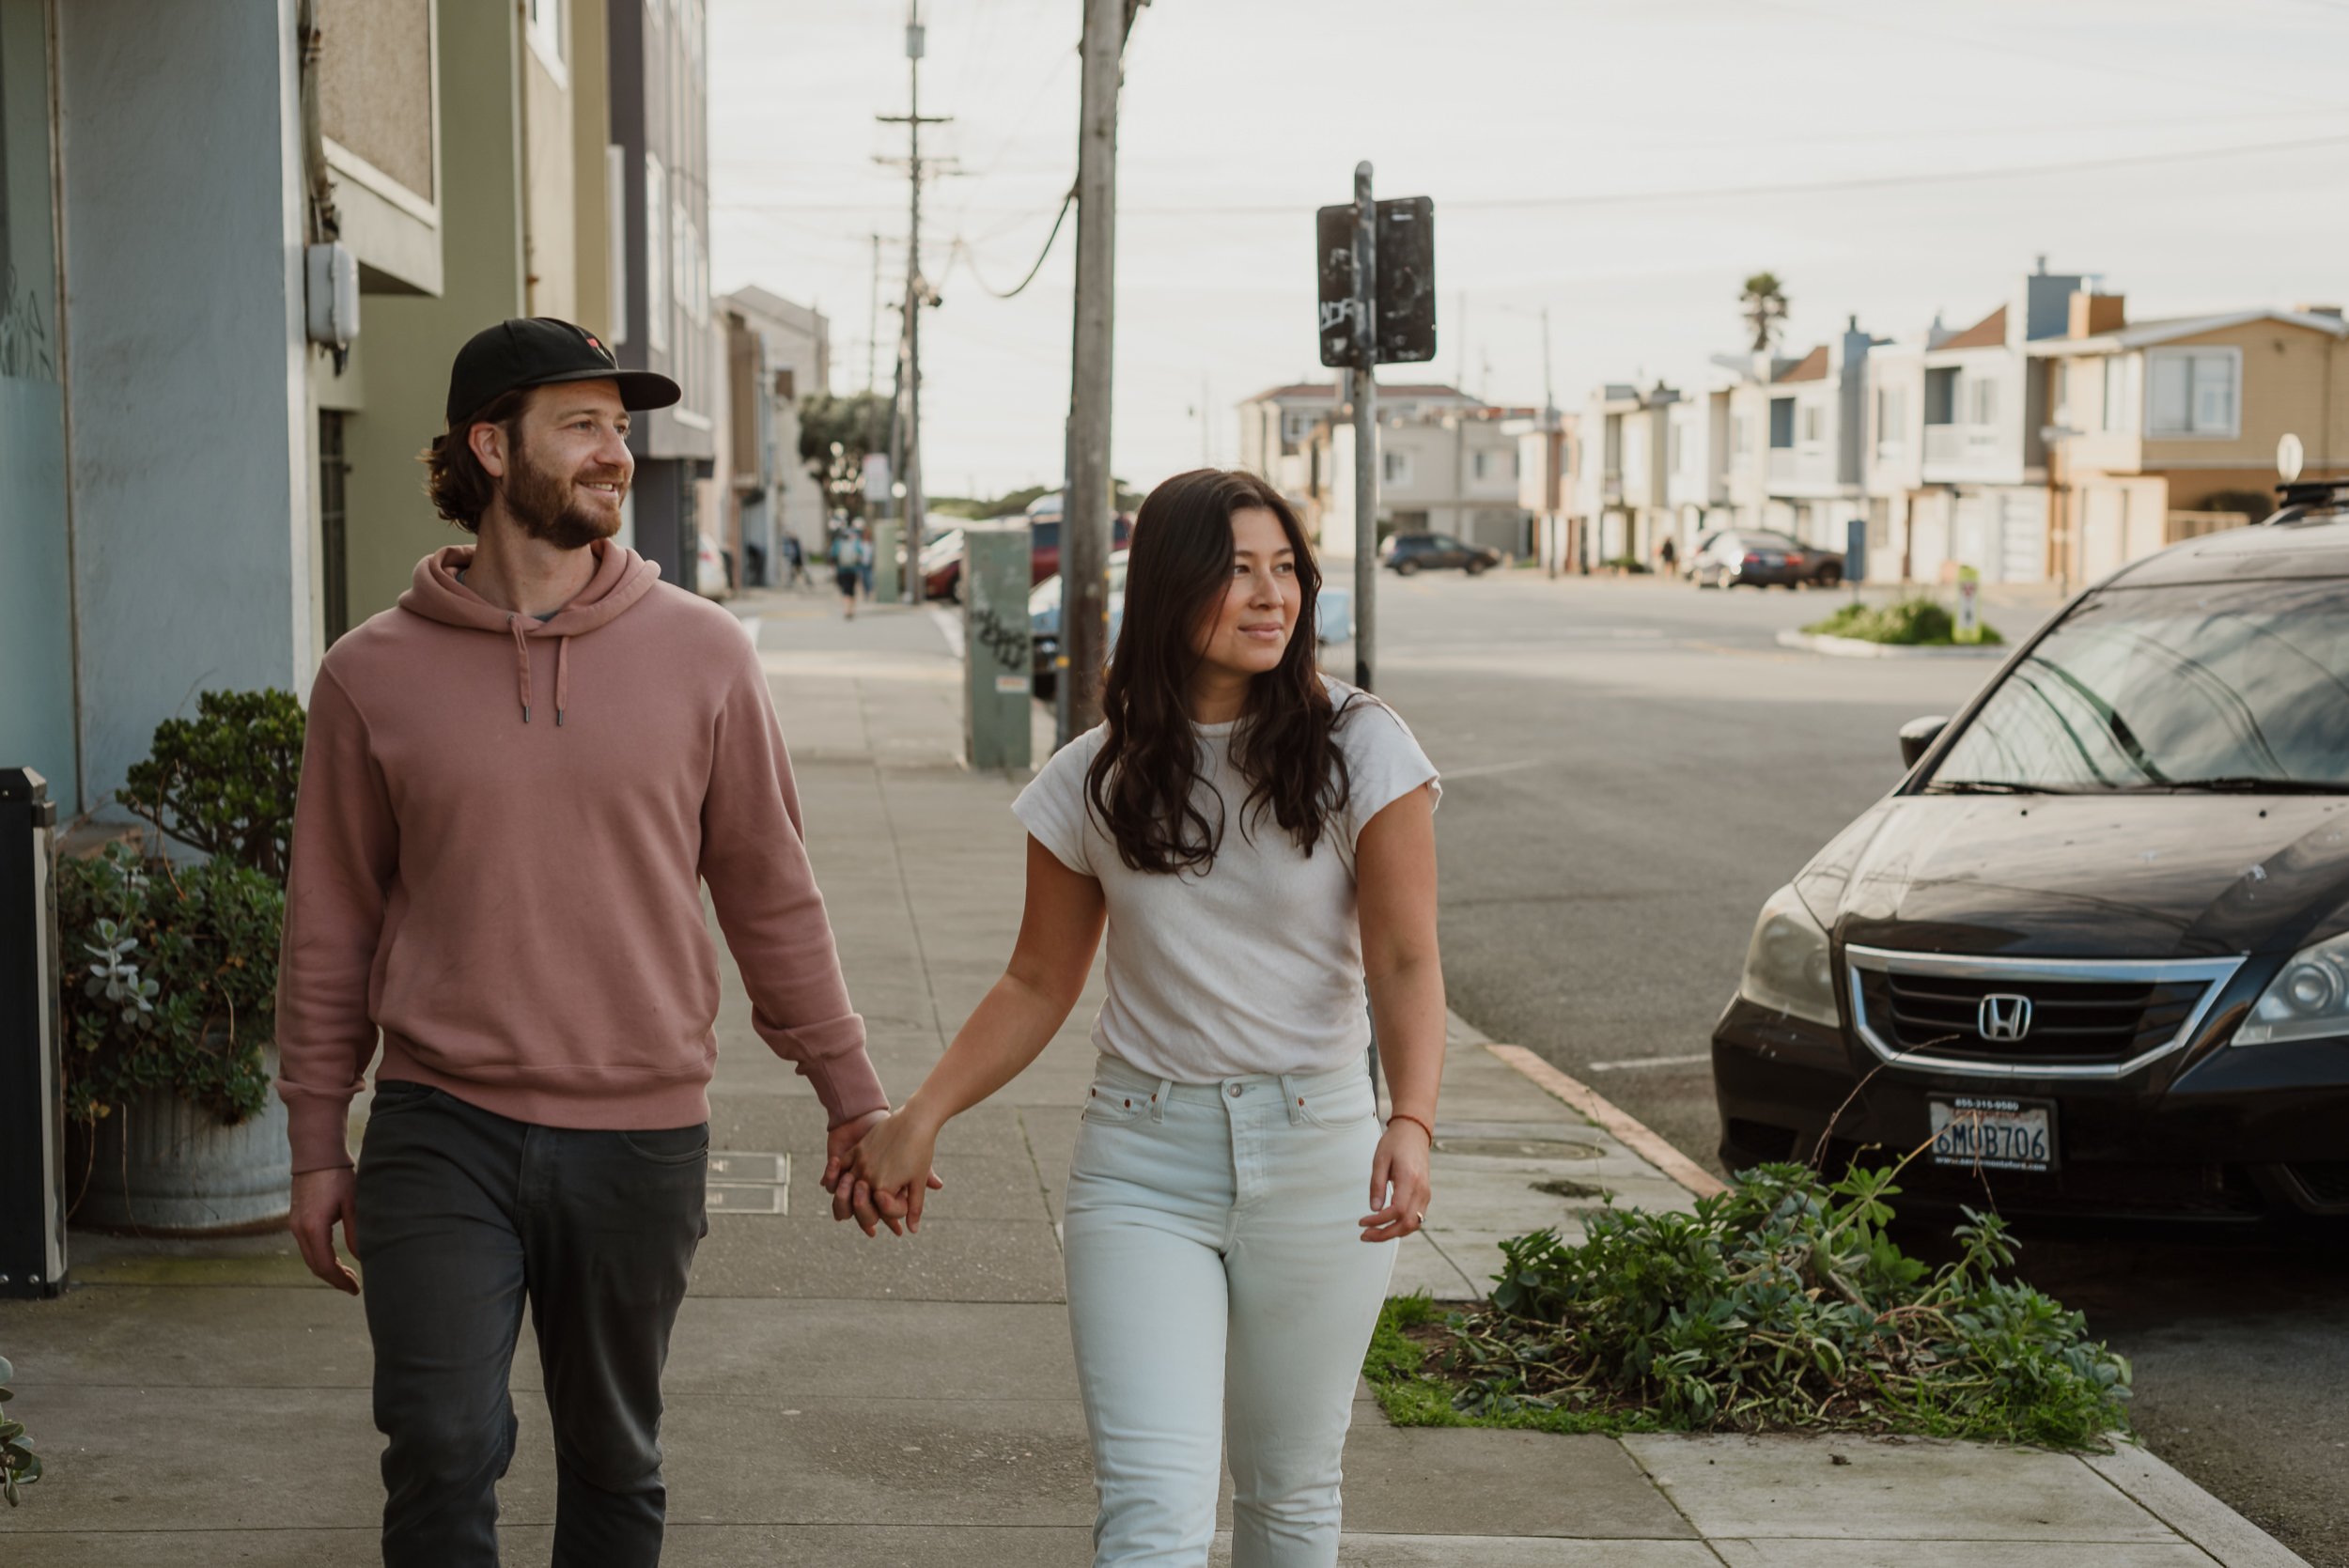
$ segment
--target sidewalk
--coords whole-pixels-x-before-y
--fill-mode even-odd
[[[1086,1037],[1097,988],[1029,1073],[947,1129],[939,1155],[946,1181],[918,1239],[867,1238],[833,1221],[818,1188],[824,1119],[811,1093],[756,1040],[729,962],[713,1106],[712,1215],[666,1378],[671,1562],[689,1566],[822,1561],[830,1568],[1078,1568],[1089,1560],[1093,1496],[1063,1306],[1057,1217],[1092,1055]],[[1348,1451],[1345,1564],[1513,1568],[2204,1568],[2299,1562],[2158,1461],[2131,1450],[2095,1459],[1916,1441],[1582,1436],[1392,1428],[1365,1397]],[[50,1468],[18,1511],[0,1513],[0,1559],[15,1568],[355,1564],[372,1560],[380,1499],[360,1307],[311,1281],[285,1238],[169,1244],[75,1235],[71,1293],[54,1303],[0,1303],[0,1347],[18,1366],[16,1403]],[[1024,843],[1007,808],[1019,782],[961,769],[958,671],[930,616],[879,609],[843,624],[828,597],[764,595],[748,603],[798,768],[814,857],[884,1082],[908,1093],[1000,971],[1018,926]],[[1573,1097],[1579,1086],[1456,1023],[1444,1082],[1430,1229],[1403,1245],[1394,1288],[1468,1298],[1497,1266],[1499,1240],[1549,1223],[1572,1229],[1601,1188],[1637,1205],[1687,1203],[1669,1152],[1597,1104],[1590,1120],[1535,1081]],[[527,1338],[514,1371],[521,1444],[503,1493],[508,1560],[544,1561],[554,1498],[547,1424]]]

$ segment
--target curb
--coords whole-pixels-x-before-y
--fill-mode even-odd
[[[1775,642],[1780,645],[1833,657],[1876,659],[1976,660],[2003,658],[2011,649],[2011,644],[1905,645],[1874,643],[1863,640],[1790,630],[1777,632]]]

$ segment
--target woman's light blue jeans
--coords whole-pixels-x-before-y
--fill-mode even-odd
[[[1330,1568],[1338,1555],[1342,1456],[1359,1372],[1384,1297],[1396,1247],[1360,1240],[1379,1124],[1365,1066],[1317,1076],[1243,1077],[1193,1085],[1157,1079],[1105,1055],[1086,1103],[1069,1179],[1064,1230],[1072,1334],[1097,1480],[1095,1568],[1197,1568],[1207,1561],[1224,1439],[1234,1481],[1233,1568]]]

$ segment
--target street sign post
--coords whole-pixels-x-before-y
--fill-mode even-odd
[[[28,768],[0,768],[0,1296],[55,1296],[66,1283],[65,1124],[55,894],[52,878],[56,810],[41,776]]]
[[[1320,363],[1345,371],[1344,390],[1353,414],[1355,507],[1355,684],[1366,691],[1374,689],[1377,612],[1377,517],[1378,474],[1376,365],[1428,361],[1436,354],[1434,216],[1431,197],[1374,200],[1372,164],[1357,165],[1354,202],[1317,210],[1315,229]]]

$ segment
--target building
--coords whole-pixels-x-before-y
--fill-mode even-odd
[[[1304,516],[1329,494],[1332,477],[1315,462],[1326,461],[1329,445],[1327,427],[1343,413],[1338,383],[1331,381],[1292,383],[1269,389],[1237,404],[1239,422],[1238,467],[1267,479]],[[1427,409],[1474,409],[1480,402],[1448,384],[1401,384],[1378,386],[1379,415],[1412,419]]]
[[[306,699],[319,659],[342,629],[393,603],[420,556],[455,536],[424,497],[417,452],[444,427],[448,365],[466,336],[507,315],[555,314],[611,329],[605,42],[620,13],[638,20],[639,1],[534,0],[490,6],[420,0],[0,0],[0,762],[37,768],[68,818],[104,810],[161,720],[186,712],[203,690],[287,689]],[[358,334],[338,346],[311,341],[307,247],[332,241],[356,264]],[[314,17],[321,47],[307,60],[298,30]]]
[[[727,331],[729,497],[726,533],[744,585],[770,585],[782,580],[780,539],[787,534],[799,538],[810,561],[820,555],[826,540],[827,508],[822,488],[800,458],[800,398],[824,392],[830,381],[830,322],[822,314],[750,286],[722,298],[718,304]]]
[[[1761,394],[1765,461],[1762,473],[1763,525],[1789,534],[1801,542],[1835,551],[1845,548],[1849,520],[1864,516],[1869,358],[1875,340],[1851,318],[1839,339],[1818,346],[1790,364],[1774,359]]]
[[[1518,428],[1539,411],[1482,405],[1445,386],[1432,389],[1399,388],[1392,403],[1382,387],[1378,413],[1378,489],[1376,513],[1379,536],[1398,531],[1445,534],[1517,558],[1533,553],[1532,511],[1519,503]],[[1308,468],[1322,479],[1307,511],[1307,524],[1328,554],[1352,555],[1355,505],[1354,427],[1342,413],[1322,421],[1309,439]],[[1432,395],[1414,398],[1410,393],[1423,390]]]
[[[716,487],[718,362],[724,337],[714,331],[708,279],[708,30],[705,0],[608,0],[610,138],[607,182],[621,221],[614,226],[612,269],[624,307],[607,323],[622,366],[668,374],[684,392],[677,406],[637,415],[630,443],[638,462],[630,500],[631,543],[674,582],[693,585],[703,505]]]
[[[2338,306],[2263,308],[2128,322],[2122,295],[2078,292],[2070,297],[2064,334],[2030,342],[2031,365],[2045,382],[2052,513],[2051,574],[2069,583],[2093,580],[2178,539],[2257,520],[2271,510],[2279,442],[2287,434],[2297,436],[2306,453],[2304,478],[2349,477],[2349,330]]]
[[[1682,395],[1660,380],[1646,390],[1629,383],[1605,383],[1592,392],[1578,422],[1574,516],[1579,537],[1575,558],[1581,567],[1631,560],[1647,563],[1660,540],[1672,530],[1670,411]]]
[[[1546,417],[1510,422],[1506,427],[1517,442],[1518,505],[1533,518],[1534,535],[1532,553],[1539,564],[1552,575],[1577,567],[1573,551],[1574,536],[1570,523],[1574,479],[1573,464],[1577,419],[1554,410],[1546,411]]]

